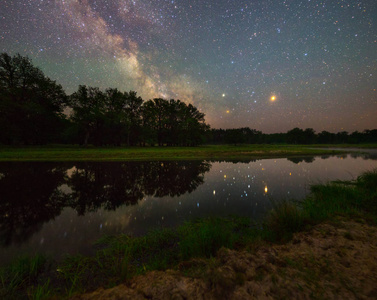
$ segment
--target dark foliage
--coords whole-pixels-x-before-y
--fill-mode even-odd
[[[44,75],[40,69],[34,66],[29,58],[16,55],[12,57],[5,53],[0,53],[0,126],[2,129],[0,132],[0,143],[7,144],[44,144],[57,141],[64,125],[64,119],[63,110],[65,106],[67,98],[61,86]]]
[[[308,128],[304,130],[299,128],[295,128],[285,133],[264,134],[261,132],[254,129],[246,128],[240,128],[236,129],[211,129],[207,135],[207,142],[211,144],[232,144],[236,145],[241,144],[319,144],[348,144],[371,143],[377,143],[377,129],[371,130],[365,130],[361,132],[356,131],[350,134],[347,132],[332,133],[325,131],[316,134],[313,128]]]
[[[18,54],[12,57],[6,53],[0,53],[0,138],[0,144],[15,145],[36,145],[51,143],[68,143],[85,145],[92,144],[96,146],[108,145],[147,146],[194,146],[205,143],[216,144],[268,144],[273,143],[306,144],[377,143],[377,129],[350,133],[346,132],[332,133],[325,131],[316,134],[313,128],[302,129],[296,127],[286,133],[266,134],[248,127],[233,129],[211,129],[205,122],[205,115],[192,105],[179,100],[155,98],[145,102],[135,91],[123,92],[113,88],[102,91],[96,87],[79,86],[77,91],[67,97],[61,86],[44,75],[40,69],[34,66],[29,58]],[[64,110],[72,112],[69,117],[63,113]]]

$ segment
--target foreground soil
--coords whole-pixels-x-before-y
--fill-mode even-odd
[[[95,292],[74,297],[74,299],[281,299],[322,299],[377,299],[377,228],[369,225],[362,220],[338,220],[318,225],[307,232],[296,233],[289,243],[282,245],[270,245],[262,244],[252,249],[240,251],[229,250],[224,248],[220,249],[216,257],[211,259],[195,259],[188,262],[181,263],[176,270],[154,271],[134,278],[125,284],[109,289],[99,289]]]

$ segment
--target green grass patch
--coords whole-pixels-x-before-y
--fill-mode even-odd
[[[154,230],[143,236],[133,237],[124,235],[104,237],[93,246],[97,249],[95,255],[88,257],[78,255],[68,256],[60,262],[52,264],[42,257],[21,258],[8,267],[0,270],[0,299],[20,299],[24,298],[43,299],[58,295],[69,297],[101,287],[112,287],[133,277],[151,270],[162,270],[176,267],[184,272],[197,276],[209,269],[204,264],[210,264],[219,249],[223,247],[238,249],[252,249],[255,244],[265,241],[272,242],[280,242],[289,240],[293,233],[307,229],[323,221],[332,219],[339,215],[347,218],[366,217],[377,225],[377,171],[363,173],[355,182],[339,182],[312,186],[311,195],[301,201],[284,201],[274,204],[274,208],[261,224],[255,224],[248,218],[234,217],[201,219],[185,223],[177,228]],[[346,233],[345,237],[352,240],[352,234]],[[237,280],[242,283],[244,279],[241,275]],[[194,258],[191,263],[187,261]]]
[[[300,202],[290,201],[284,201],[276,205],[266,219],[266,227],[271,233],[272,238],[284,240],[288,239],[294,233],[319,223],[323,221],[331,219],[337,215],[341,215],[350,218],[357,218],[361,216],[374,223],[377,224],[377,170],[364,173],[354,182],[335,182],[311,186],[311,194],[306,198]]]
[[[249,160],[257,158],[300,156],[341,153],[341,151],[336,151],[324,149],[314,149],[313,146],[293,145],[256,145],[251,145],[234,146],[228,145],[209,145],[197,147],[132,147],[128,148],[116,147],[87,147],[87,148],[76,146],[49,146],[39,147],[35,146],[25,147],[0,147],[0,161],[132,161],[155,160]]]
[[[368,144],[319,144],[311,145],[312,147],[329,148],[348,148],[365,149],[375,149],[377,148],[377,144],[375,143],[370,143]]]
[[[0,278],[1,282],[0,289],[0,299],[12,299],[21,298],[25,296],[25,289],[27,290],[32,289],[34,285],[38,284],[38,279],[42,273],[46,271],[46,259],[42,256],[38,255],[33,257],[22,257],[17,260],[6,268],[0,268]]]

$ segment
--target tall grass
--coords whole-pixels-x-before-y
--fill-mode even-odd
[[[302,230],[305,225],[308,221],[305,210],[301,209],[298,205],[291,201],[284,200],[278,203],[273,203],[273,208],[266,218],[265,223],[265,230],[267,233],[266,238],[273,241],[280,240],[287,240],[291,238],[292,234],[301,230]]]
[[[363,173],[355,182],[340,182],[312,186],[310,196],[301,201],[283,201],[279,203],[275,203],[273,208],[262,224],[255,224],[248,218],[235,217],[227,218],[209,218],[188,222],[175,229],[162,229],[151,231],[147,235],[139,237],[132,237],[124,235],[104,237],[95,244],[97,250],[95,255],[90,257],[76,256],[68,256],[61,263],[52,265],[47,263],[45,258],[39,256],[32,258],[22,258],[7,268],[0,269],[0,299],[19,299],[23,298],[42,299],[58,294],[70,297],[76,293],[80,293],[102,287],[110,287],[150,270],[161,270],[174,267],[183,261],[196,257],[213,257],[221,247],[236,248],[252,247],[253,243],[258,240],[279,241],[284,241],[290,238],[292,234],[331,218],[339,214],[346,217],[367,216],[377,225],[377,171]]]
[[[232,248],[239,237],[236,230],[237,226],[236,222],[232,222],[229,220],[214,218],[200,220],[194,223],[190,222],[185,224],[178,229],[178,233],[180,237],[179,246],[180,257],[183,259],[188,259],[192,257],[207,257],[214,256],[219,248],[224,247]]]
[[[21,297],[25,289],[34,285],[38,283],[38,277],[45,271],[46,259],[42,256],[38,255],[33,257],[21,257],[8,267],[0,269],[0,299],[14,298]]]
[[[274,207],[266,219],[265,228],[270,231],[275,239],[284,239],[288,238],[295,232],[299,231],[308,226],[314,225],[338,215],[342,215],[348,217],[360,216],[361,215],[377,223],[377,170],[364,173],[354,182],[340,182],[316,185],[311,186],[311,194],[299,203],[292,201],[284,201]]]

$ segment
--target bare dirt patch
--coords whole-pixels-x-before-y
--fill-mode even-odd
[[[222,248],[214,259],[194,259],[190,261],[181,263],[176,270],[154,271],[134,278],[128,282],[110,289],[99,289],[94,292],[74,297],[74,299],[275,299],[279,298],[296,299],[310,299],[314,298],[335,299],[377,299],[377,228],[369,225],[362,221],[337,220],[337,222],[320,224],[309,231],[296,234],[289,243],[282,245],[262,245],[251,251],[238,251]]]

